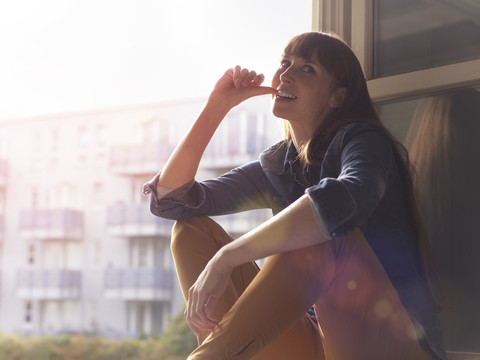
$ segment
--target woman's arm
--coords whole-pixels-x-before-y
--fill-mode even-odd
[[[315,219],[308,196],[304,195],[284,210],[261,225],[220,249],[214,258],[219,262],[223,262],[227,266],[232,268],[245,263],[263,258],[272,255],[306,247],[328,241],[320,229]]]
[[[208,317],[212,312],[216,302],[223,293],[227,285],[229,276],[234,267],[241,264],[275,254],[289,251],[313,245],[328,241],[320,229],[315,219],[308,196],[304,195],[284,210],[260,226],[220,249],[205,268],[189,291],[187,308],[185,313],[187,321],[191,329],[196,333],[203,329],[211,330],[218,324]]]
[[[341,168],[338,178],[324,178],[318,184],[308,189],[306,194],[267,222],[224,247],[213,257],[190,290],[186,316],[192,330],[201,329],[211,329],[217,324],[208,317],[219,295],[223,293],[229,275],[234,267],[240,264],[274,254],[318,244],[333,239],[346,236],[365,220],[382,198],[391,171],[392,163],[391,142],[378,131],[362,125],[354,132],[347,136],[340,156]]]
[[[158,180],[158,186],[174,189],[186,184],[194,178],[202,156],[208,144],[220,123],[231,109],[245,100],[251,97],[266,94],[274,94],[278,91],[272,88],[260,86],[264,79],[263,75],[237,66],[233,69],[228,69],[216,84],[203,110],[193,125],[171,155],[163,169]]]

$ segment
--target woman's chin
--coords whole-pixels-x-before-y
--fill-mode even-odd
[[[285,120],[289,120],[290,117],[288,115],[289,112],[284,109],[283,109],[280,107],[274,102],[272,106],[272,113],[275,117],[280,118]]]

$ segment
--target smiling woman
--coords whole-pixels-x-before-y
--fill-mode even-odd
[[[144,185],[144,194],[151,194],[150,209],[155,216],[176,220],[172,232],[171,247],[181,288],[187,304],[185,314],[190,329],[197,335],[199,346],[187,359],[270,359],[341,360],[354,359],[429,360],[437,356],[444,359],[436,308],[427,243],[414,194],[409,161],[405,149],[382,124],[373,107],[358,59],[346,43],[336,36],[320,32],[307,32],[294,37],[285,48],[282,59],[270,86],[263,85],[264,77],[256,72],[239,66],[227,70],[217,82],[202,111],[156,176]],[[263,95],[274,96],[273,114],[284,119],[288,126],[285,139],[262,152],[257,159],[206,181],[197,181],[197,171],[206,148],[221,123],[235,121],[225,116],[235,107],[248,99]],[[253,209],[271,209],[273,217],[235,239],[208,216],[231,214]],[[269,257],[260,270],[254,260]]]
[[[311,29],[311,0],[298,1],[285,12],[285,5],[292,3],[286,0],[244,1],[240,2],[233,0],[184,1],[180,2],[163,0],[138,2],[130,0],[115,1],[75,0],[67,1],[47,0],[40,3],[34,0],[0,2],[0,46],[4,55],[0,61],[0,119],[40,115],[105,107],[112,107],[202,96],[206,96],[213,85],[212,80],[220,75],[224,69],[240,63],[260,69],[272,70],[277,59],[274,50],[279,48],[286,37]]]

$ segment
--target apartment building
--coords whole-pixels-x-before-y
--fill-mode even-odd
[[[183,297],[179,288],[169,247],[172,222],[153,216],[149,210],[149,198],[142,195],[142,184],[156,174],[176,144],[203,106],[204,99],[199,99],[117,109],[110,109],[0,122],[0,331],[24,334],[67,333],[87,332],[116,337],[161,334],[170,318],[183,309]],[[199,178],[218,175],[236,166],[257,158],[261,151],[281,138],[282,123],[271,115],[268,96],[248,101],[230,112],[207,150],[199,172]],[[232,234],[241,234],[270,216],[270,212],[262,210],[217,218]]]

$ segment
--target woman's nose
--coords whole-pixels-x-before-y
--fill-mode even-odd
[[[289,67],[283,71],[280,75],[280,81],[283,83],[293,83],[294,81],[294,80],[291,67]]]

